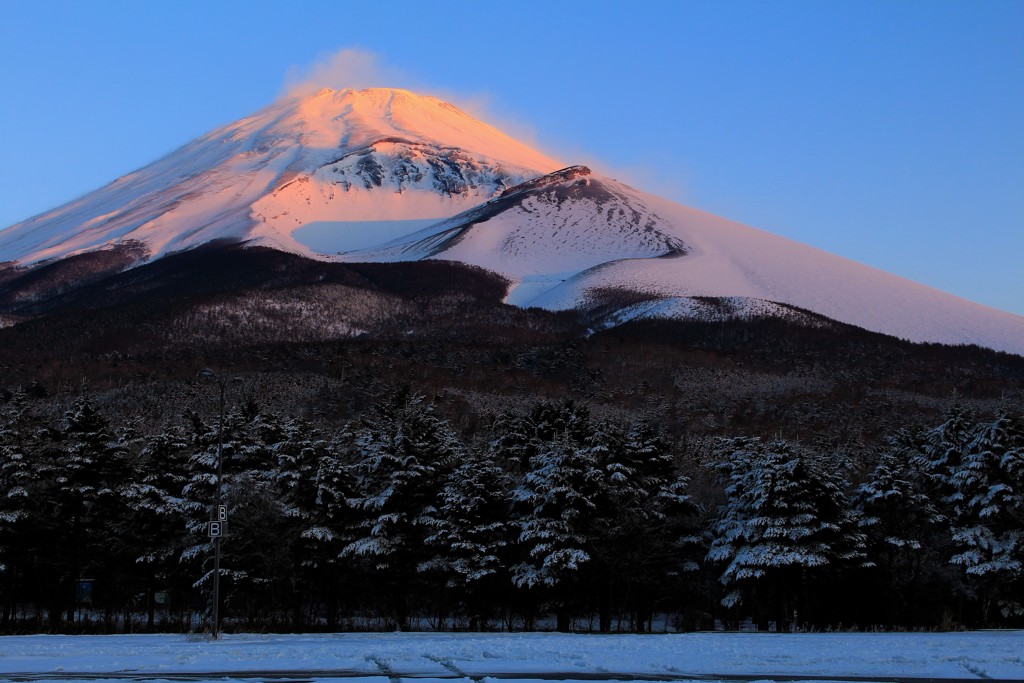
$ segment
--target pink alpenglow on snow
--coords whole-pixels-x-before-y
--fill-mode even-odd
[[[781,304],[807,310],[846,323],[917,342],[978,345],[1024,355],[1024,317],[986,307],[805,245],[651,195],[584,170],[577,173],[549,175],[550,182],[533,182],[527,190],[508,192],[482,209],[475,209],[374,249],[345,254],[345,260],[408,260],[431,258],[460,261],[500,272],[514,282],[507,300],[517,305],[562,310],[587,306],[599,292],[618,289],[645,293],[651,300],[646,306],[623,312],[628,317],[706,317],[706,298],[729,298],[732,315],[781,315],[802,318],[804,314],[776,305]]]
[[[314,255],[290,236],[297,228],[319,221],[336,221],[335,231],[345,232],[347,222],[366,233],[366,222],[444,218],[484,201],[502,190],[562,165],[441,100],[395,89],[379,88],[362,90],[321,90],[314,94],[278,102],[253,115],[217,129],[148,166],[83,197],[0,232],[0,262],[15,261],[25,264],[106,248],[127,240],[144,244],[151,258],[224,238]],[[368,246],[376,242],[371,232],[355,237]]]
[[[973,344],[1024,355],[1024,317],[992,309],[783,238],[650,195],[579,166],[568,167],[440,100],[397,89],[323,90],[279,101],[251,116],[215,130],[150,165],[70,203],[0,231],[0,261],[23,266],[129,243],[144,255],[140,262],[217,240],[275,248],[323,260],[366,261],[453,260],[497,271],[511,280],[507,303],[559,310],[592,306],[608,291],[629,290],[633,303],[604,317],[603,327],[639,317],[704,318],[779,316],[814,325],[813,314],[917,342]]]

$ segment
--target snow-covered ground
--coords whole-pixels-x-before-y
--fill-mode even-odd
[[[202,672],[346,671],[358,677],[476,678],[489,675],[520,674],[523,680],[549,673],[586,676],[617,673],[656,677],[729,675],[834,677],[923,678],[1024,680],[1024,631],[928,634],[892,634],[870,633],[816,634],[714,633],[651,635],[486,634],[395,633],[391,634],[229,635],[211,643],[177,635],[71,636],[16,636],[0,638],[0,678],[14,673],[125,672],[163,674]]]

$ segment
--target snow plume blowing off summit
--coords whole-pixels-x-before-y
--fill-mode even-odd
[[[491,125],[536,149],[541,149],[534,129],[520,117],[496,107],[493,99],[485,92],[457,92],[425,82],[406,71],[386,63],[377,53],[358,47],[350,47],[321,55],[310,66],[290,68],[286,75],[279,100],[311,95],[323,89],[338,90],[359,90],[379,88],[408,90],[418,94],[434,96],[454,105],[474,118]],[[567,154],[546,147],[541,151],[555,158],[580,159],[579,153]]]
[[[332,53],[320,56],[310,67],[291,67],[285,77],[285,82],[279,99],[288,99],[311,95],[325,88],[334,90],[351,89],[358,90],[379,87],[384,84],[411,89],[423,89],[411,82],[410,76],[399,69],[385,65],[375,53],[359,48],[345,48]]]
[[[208,133],[161,159],[76,200],[0,231],[0,263],[17,270],[87,252],[126,249],[136,264],[214,241],[269,247],[323,260],[367,261],[450,260],[498,271],[511,283],[507,302],[548,309],[604,309],[601,327],[643,317],[710,318],[780,316],[807,323],[807,312],[912,341],[973,344],[1024,355],[1024,317],[988,308],[825,252],[648,194],[579,166],[571,168],[443,100],[396,88],[333,89],[313,86],[337,77],[366,82],[383,74],[372,54],[350,49],[336,54],[304,75],[294,74],[286,96],[262,110]],[[627,292],[620,309],[607,313],[609,292]]]

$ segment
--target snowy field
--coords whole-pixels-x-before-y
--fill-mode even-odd
[[[185,673],[192,680],[204,680],[200,673],[210,672],[209,681],[228,678],[325,679],[344,676],[348,680],[397,683],[400,678],[431,679],[542,679],[549,673],[566,680],[598,678],[618,673],[631,675],[636,680],[662,680],[692,676],[707,680],[753,677],[766,679],[827,679],[894,680],[899,678],[981,680],[1024,680],[1024,631],[929,634],[795,634],[719,633],[647,635],[483,634],[397,633],[393,634],[229,635],[211,643],[176,635],[80,636],[13,636],[0,638],[0,679],[17,680],[22,673],[36,674],[30,680],[74,680],[76,672],[95,679],[95,674],[110,673],[119,678],[159,679]]]

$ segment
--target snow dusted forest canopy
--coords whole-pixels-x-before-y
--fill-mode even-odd
[[[498,414],[482,433],[467,436],[438,414],[425,396],[407,388],[396,391],[343,428],[325,430],[250,402],[227,406],[223,429],[223,490],[229,521],[222,547],[222,613],[227,628],[281,630],[436,629],[687,630],[737,626],[748,618],[763,629],[947,628],[1024,625],[1024,420],[1013,410],[978,416],[957,403],[928,428],[900,431],[856,460],[841,450],[790,439],[731,436],[680,446],[643,418],[621,421],[596,418],[583,403],[544,401]],[[4,631],[195,630],[209,617],[213,549],[207,534],[215,493],[220,420],[190,410],[182,419],[142,434],[133,420],[106,414],[86,391],[59,417],[20,390],[0,407],[0,591]],[[87,603],[79,580],[91,579]]]

